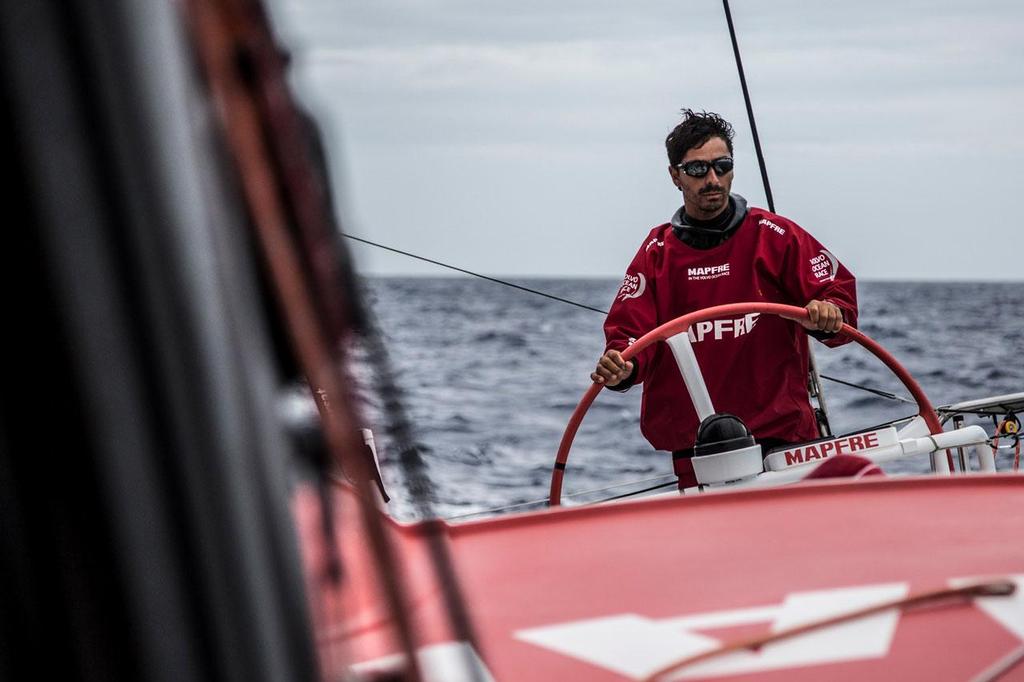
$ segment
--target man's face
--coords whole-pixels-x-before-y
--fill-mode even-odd
[[[731,171],[719,176],[712,167],[704,177],[691,177],[678,168],[670,166],[669,171],[675,185],[683,192],[686,211],[691,217],[701,220],[708,220],[720,214],[727,206],[734,173]],[[709,162],[731,155],[725,141],[719,137],[712,137],[701,146],[688,150],[682,160],[683,164],[696,160]]]

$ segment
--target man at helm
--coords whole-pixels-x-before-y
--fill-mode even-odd
[[[684,109],[684,119],[666,138],[670,177],[685,201],[669,222],[650,231],[630,264],[605,323],[606,349],[590,378],[618,392],[642,382],[641,431],[656,449],[672,451],[681,487],[696,484],[690,459],[699,421],[670,349],[664,344],[652,344],[630,361],[623,361],[620,353],[643,334],[683,314],[721,304],[750,301],[781,303],[805,307],[810,320],[799,323],[776,316],[752,314],[700,323],[690,328],[689,337],[716,410],[740,417],[764,449],[818,438],[817,420],[807,397],[808,333],[832,347],[849,341],[835,335],[843,322],[856,327],[857,311],[855,277],[826,248],[793,221],[760,208],[749,207],[743,197],[730,193],[733,177],[733,127],[717,114]]]

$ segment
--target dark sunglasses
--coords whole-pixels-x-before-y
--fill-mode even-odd
[[[712,168],[719,177],[732,171],[735,163],[731,157],[721,157],[710,161],[696,160],[685,163],[679,163],[676,167],[689,176],[699,178],[705,177]]]

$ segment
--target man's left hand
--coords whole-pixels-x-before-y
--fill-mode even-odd
[[[832,333],[838,332],[841,328],[843,323],[843,317],[840,308],[831,302],[818,300],[812,300],[805,307],[808,312],[809,319],[798,321],[808,330],[819,330]]]

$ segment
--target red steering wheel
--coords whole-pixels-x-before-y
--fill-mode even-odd
[[[750,313],[772,314],[795,319],[808,319],[808,312],[803,308],[776,303],[744,302],[715,306],[686,314],[663,324],[643,336],[622,352],[622,360],[629,360],[655,342],[667,340],[681,333],[685,333],[693,324],[722,317],[743,315]],[[942,427],[932,405],[912,376],[893,356],[876,342],[856,329],[844,323],[839,333],[852,339],[874,355],[897,376],[917,403],[918,413],[924,420],[932,434],[942,433]],[[571,417],[563,434],[552,473],[549,501],[550,506],[560,506],[562,485],[566,463],[576,433],[589,408],[604,385],[593,383],[583,396]]]

